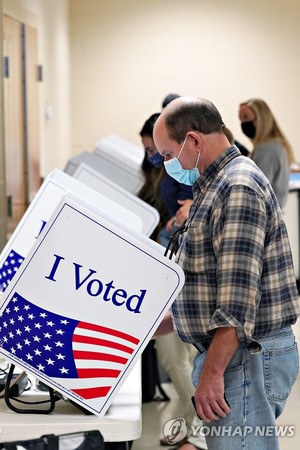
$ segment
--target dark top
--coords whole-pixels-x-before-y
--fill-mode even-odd
[[[249,156],[249,151],[244,145],[239,142],[235,140],[234,143],[238,148],[240,150],[241,154],[245,156]]]
[[[192,187],[178,182],[166,173],[161,182],[160,187],[160,192],[161,198],[167,210],[170,215],[170,218],[174,216],[179,208],[178,200],[193,199]]]

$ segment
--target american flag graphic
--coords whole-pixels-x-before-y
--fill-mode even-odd
[[[8,255],[1,267],[0,270],[0,292],[4,292],[5,290],[8,286],[11,280],[22,263],[24,259],[24,257],[23,257],[15,251],[11,250]]]
[[[85,399],[91,399],[105,397],[139,343],[139,339],[131,335],[118,330],[103,326],[89,323],[62,316],[41,308],[30,302],[16,292],[0,316],[0,346],[8,352],[49,377],[55,378],[71,391]]]

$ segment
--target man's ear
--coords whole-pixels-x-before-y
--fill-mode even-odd
[[[187,134],[187,138],[191,140],[194,145],[196,150],[200,153],[203,149],[203,137],[201,133],[193,131],[189,131]]]

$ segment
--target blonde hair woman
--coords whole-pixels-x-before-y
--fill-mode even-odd
[[[240,104],[239,111],[239,116],[243,133],[253,142],[253,149],[251,157],[256,164],[265,174],[269,180],[276,195],[281,208],[283,208],[287,199],[289,186],[290,166],[295,160],[292,148],[279,126],[271,110],[265,101],[260,99],[251,99]]]

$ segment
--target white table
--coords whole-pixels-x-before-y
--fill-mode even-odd
[[[4,399],[0,399],[0,443],[8,441],[29,439],[39,437],[44,434],[52,433],[59,434],[97,429],[102,433],[105,442],[129,442],[141,437],[142,420],[141,409],[141,370],[140,361],[134,367],[115,398],[107,413],[102,417],[98,417],[94,415],[86,415],[75,406],[62,400],[57,401],[54,411],[50,414],[45,415],[37,414],[19,414],[14,412],[7,407]],[[38,400],[39,396],[27,394],[26,400]],[[23,408],[20,403],[13,403],[18,407]]]
[[[300,222],[299,218],[300,208],[300,186],[295,186],[290,188],[287,203],[284,208],[283,215],[287,228],[289,236],[293,259],[296,277],[298,286],[298,291],[300,286]]]

